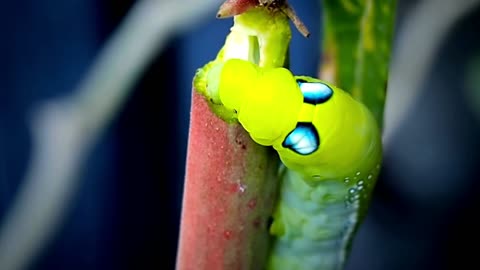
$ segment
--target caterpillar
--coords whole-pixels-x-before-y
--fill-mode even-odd
[[[346,92],[326,82],[308,76],[295,76],[286,68],[261,68],[250,62],[238,59],[230,59],[217,68],[215,72],[216,80],[208,79],[207,91],[217,92],[216,99],[228,109],[234,111],[238,120],[255,142],[265,146],[273,146],[284,165],[279,174],[281,185],[279,196],[273,215],[273,222],[269,229],[274,238],[267,269],[281,270],[310,269],[330,270],[342,268],[349,251],[353,235],[365,214],[381,166],[382,150],[380,131],[372,114],[362,103],[356,101]]]

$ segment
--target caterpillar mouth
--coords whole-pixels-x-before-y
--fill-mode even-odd
[[[248,61],[262,67],[283,67],[287,58],[289,44],[291,37],[291,31],[287,16],[279,9],[271,9],[263,7],[256,7],[234,18],[234,24],[229,35],[228,35],[224,45],[222,55],[219,60],[224,61],[234,58]]]
[[[259,44],[258,37],[254,36],[249,36],[249,45],[248,56],[249,54],[248,61],[249,61],[257,65],[259,64],[260,58],[260,48]]]
[[[286,66],[289,42],[291,38],[290,26],[288,22],[288,17],[280,10],[271,10],[264,7],[256,7],[235,17],[234,22],[222,48],[215,59],[200,69],[195,76],[194,81],[194,87],[205,96],[209,99],[210,103],[219,116],[221,113],[223,119],[236,119],[232,111],[222,107],[219,97],[218,88],[218,76],[221,69],[221,65],[231,59],[238,59],[247,61],[260,67],[270,67],[274,68]]]
[[[227,38],[224,48],[223,57],[222,61],[226,61],[230,59],[239,59],[248,61],[259,66],[261,55],[258,35],[252,35],[250,31],[241,25],[236,24]]]

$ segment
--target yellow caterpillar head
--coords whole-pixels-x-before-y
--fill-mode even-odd
[[[340,171],[345,172],[356,169],[351,165],[361,161],[368,153],[373,139],[377,145],[379,136],[374,119],[366,108],[360,103],[355,101],[351,96],[337,88],[314,78],[303,76],[295,76],[285,68],[261,68],[247,61],[232,59],[225,62],[216,75],[216,83],[212,77],[209,91],[216,92],[219,100],[226,108],[236,112],[239,121],[257,143],[268,146],[272,145],[278,152],[282,160],[287,167],[299,171],[307,175],[323,178],[335,175]]]
[[[235,59],[231,59],[223,65],[218,86],[218,91],[220,100],[226,108],[237,111],[239,121],[257,143],[264,145],[271,145],[282,136],[285,130],[292,130],[295,126],[298,113],[303,99],[302,94],[298,91],[294,77],[288,70],[283,68],[267,69],[262,69],[255,65],[246,61]]]

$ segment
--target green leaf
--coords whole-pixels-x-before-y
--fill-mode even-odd
[[[388,76],[388,72],[395,17],[396,0],[323,0],[324,16],[324,46],[320,76],[324,80],[328,81],[351,93],[354,98],[364,103],[374,115],[381,128],[383,121],[383,114]]]

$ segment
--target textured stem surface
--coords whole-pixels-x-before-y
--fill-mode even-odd
[[[269,245],[268,222],[275,201],[278,158],[272,149],[260,146],[252,141],[246,131],[237,123],[228,123],[219,118],[213,113],[204,97],[195,90],[193,92],[190,131],[187,158],[187,169],[181,226],[181,233],[177,267],[178,270],[197,269],[213,270],[218,269],[263,269],[267,258]]]
[[[258,7],[234,17],[234,25],[216,59],[199,70],[195,77],[192,99],[191,116],[187,161],[187,168],[177,265],[178,270],[194,269],[198,270],[265,269],[269,248],[269,219],[273,211],[278,187],[278,167],[280,163],[278,156],[273,149],[261,146],[255,143],[241,125],[237,122],[235,113],[218,103],[218,94],[214,86],[219,79],[218,69],[227,59],[238,58],[253,62],[261,66],[278,67],[284,65],[291,35],[288,19],[281,11]]]

